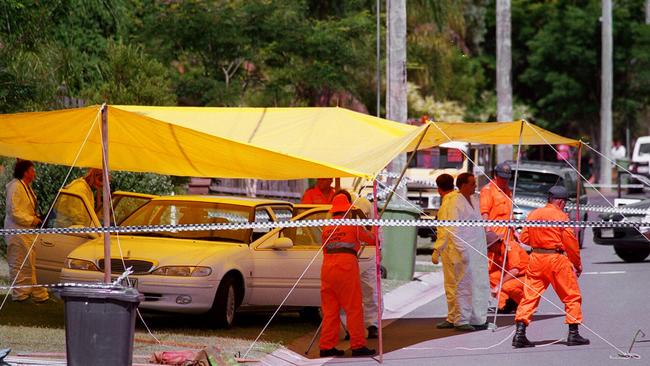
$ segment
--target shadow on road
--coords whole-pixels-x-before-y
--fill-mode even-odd
[[[617,265],[632,264],[637,264],[650,263],[650,260],[647,260],[640,262],[629,263],[621,260],[619,261],[606,261],[596,262],[592,262],[592,264],[613,264]]]
[[[458,331],[451,329],[436,329],[434,325],[444,320],[444,318],[401,318],[393,321],[383,327],[383,352],[387,353],[407,347],[413,346],[423,342],[450,337],[466,335],[471,333]],[[287,347],[297,353],[304,355],[314,334],[312,333],[299,338]],[[499,327],[506,327],[514,324],[514,315],[498,317],[497,323]],[[318,336],[315,341],[309,352],[306,356],[310,358],[319,358]],[[342,337],[340,342],[337,346],[338,349],[346,350],[346,356],[350,356],[349,345],[349,341],[343,341]],[[543,320],[552,318],[563,317],[563,314],[543,315],[533,317],[535,321]],[[378,349],[378,340],[372,339],[368,341],[368,347]],[[485,330],[481,332],[489,332],[489,330]],[[489,321],[493,320],[490,316]]]

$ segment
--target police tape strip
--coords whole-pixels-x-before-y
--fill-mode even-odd
[[[617,221],[537,221],[515,220],[445,220],[423,219],[413,220],[385,219],[321,219],[317,220],[285,221],[274,222],[192,224],[178,225],[113,226],[107,227],[81,227],[30,229],[0,229],[0,235],[47,234],[114,233],[122,234],[137,233],[219,230],[266,229],[335,226],[367,226],[390,227],[513,227],[538,227],[581,228],[631,228],[650,227],[650,222]]]

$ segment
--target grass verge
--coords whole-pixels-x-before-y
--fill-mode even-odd
[[[238,316],[238,323],[232,330],[214,329],[207,326],[205,317],[173,314],[143,314],[144,322],[137,320],[134,347],[134,355],[149,355],[154,352],[195,348],[199,349],[203,346],[215,346],[222,351],[225,358],[234,361],[234,357],[243,357],[270,317],[271,313],[254,313],[240,312]],[[0,348],[12,348],[14,355],[19,352],[35,353],[50,352],[65,353],[64,301],[36,304],[28,300],[24,302],[13,302],[9,297],[4,306],[0,311]],[[303,319],[295,312],[279,313],[248,354],[248,358],[261,358],[309,332],[314,332],[317,326],[307,319]],[[151,330],[152,334],[148,334],[147,327]],[[1,292],[2,300],[6,293]]]

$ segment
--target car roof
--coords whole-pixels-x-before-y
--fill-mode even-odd
[[[630,204],[622,206],[622,207],[629,208],[649,209],[650,209],[650,199],[646,199]]]
[[[251,207],[261,205],[273,205],[273,204],[293,206],[291,202],[286,201],[255,198],[247,197],[227,196],[205,195],[176,195],[172,196],[161,196],[153,198],[152,201],[180,201],[203,202],[233,204]]]

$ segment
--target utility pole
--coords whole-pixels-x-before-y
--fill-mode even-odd
[[[513,121],[511,69],[512,65],[511,54],[511,5],[510,0],[496,0],[496,11],[497,65],[496,71],[497,105],[497,121]],[[498,145],[496,153],[497,162],[501,162],[505,160],[511,160],[513,157],[513,149],[512,145]]]
[[[387,22],[387,65],[386,118],[393,121],[404,123],[407,121],[407,85],[406,62],[406,0],[387,0],[386,4]],[[399,174],[405,167],[406,163],[406,154],[401,154],[391,162],[388,171]],[[394,192],[400,197],[406,197],[406,188],[402,187]],[[393,180],[388,180],[392,184]]]
[[[602,44],[601,75],[602,80],[601,85],[601,107],[600,111],[601,129],[600,150],[603,154],[611,159],[612,133],[612,110],[613,78],[612,74],[613,52],[612,19],[612,4],[611,0],[602,0],[602,14],[601,18],[602,22],[601,40]],[[600,184],[612,184],[612,165],[605,157],[600,156]],[[607,188],[602,190],[609,190]]]
[[[650,24],[650,0],[646,0],[645,5],[645,22],[646,24]]]
[[[381,27],[380,23],[381,9],[381,0],[376,0],[376,116],[381,118]]]

